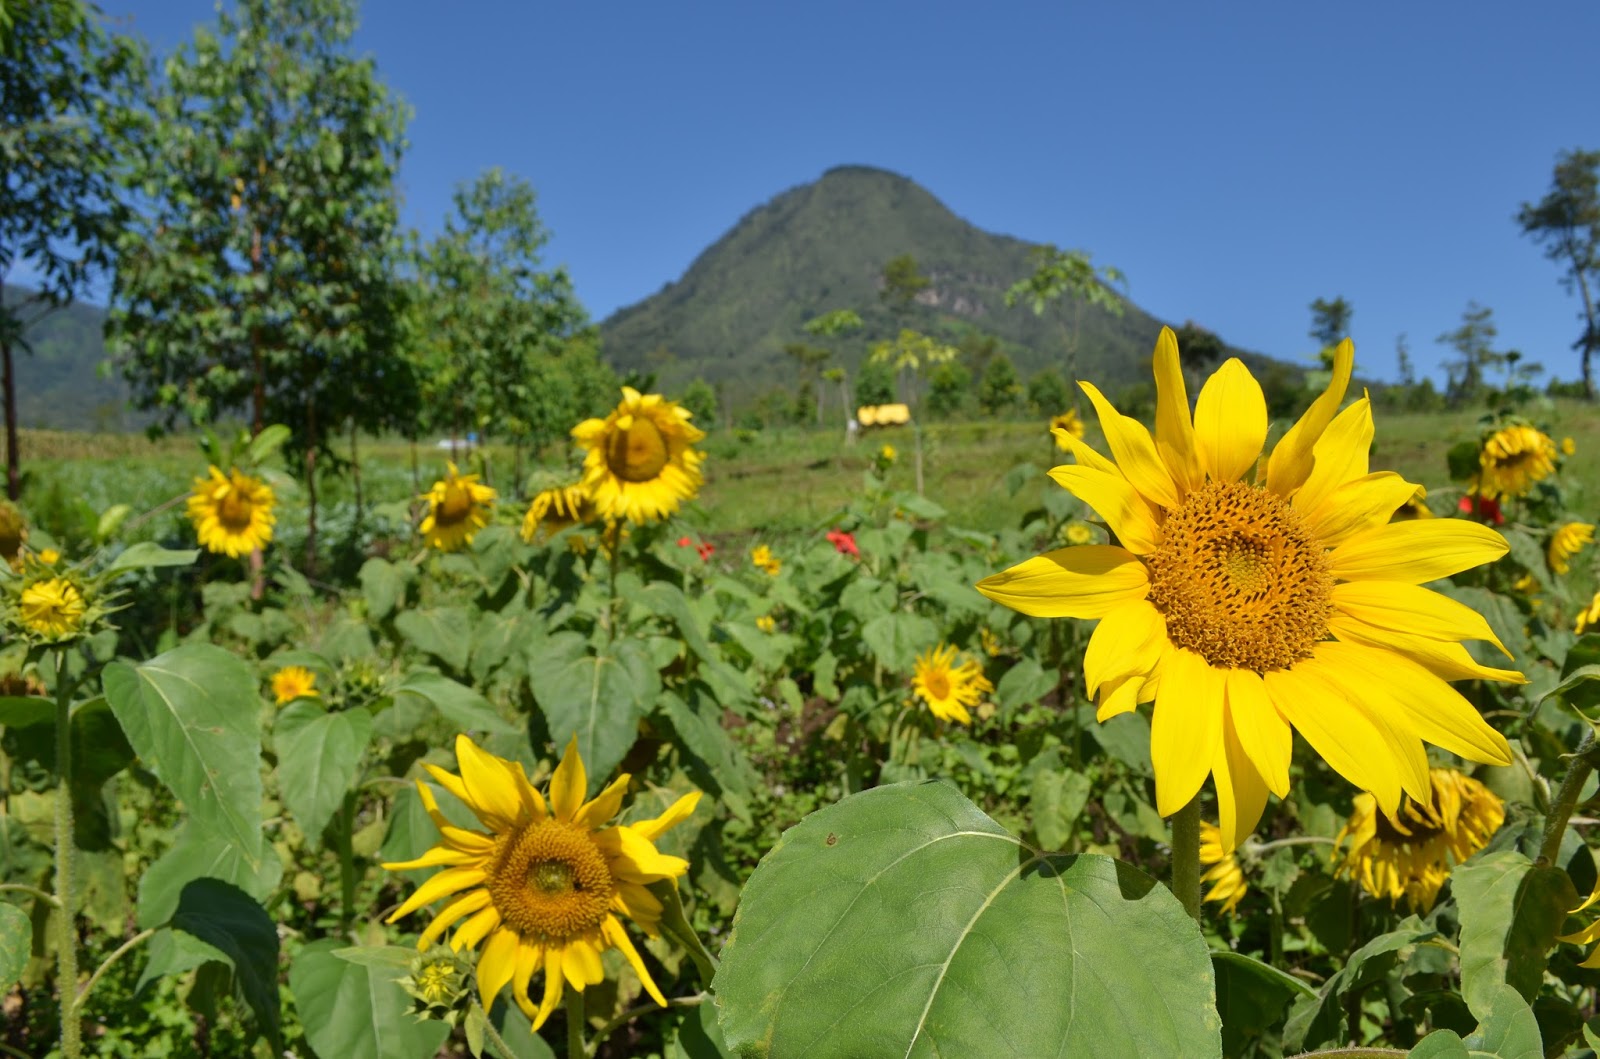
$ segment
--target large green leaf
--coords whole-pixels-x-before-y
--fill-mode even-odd
[[[1423,926],[1414,915],[1402,921],[1396,929],[1374,938],[1351,954],[1344,967],[1326,981],[1315,997],[1303,997],[1296,1001],[1284,1031],[1284,1050],[1311,1049],[1339,1038],[1344,1030],[1343,1001],[1348,993],[1362,990],[1383,978],[1395,965],[1402,949],[1436,936],[1436,931]]]
[[[278,938],[274,922],[259,904],[238,887],[210,877],[190,881],[183,889],[171,924],[223,953],[232,966],[241,991],[266,1036],[280,1049],[279,1035]]]
[[[137,666],[114,662],[106,667],[103,678],[104,694],[130,743],[143,762],[208,830],[236,845],[251,863],[259,862],[261,850],[261,819],[260,736],[257,721],[260,703],[255,674],[239,657],[212,645],[196,644],[179,647]]]
[[[416,567],[409,563],[394,563],[378,557],[368,558],[361,568],[358,574],[366,603],[368,616],[376,622],[391,614],[404,599],[408,583],[415,576]]]
[[[1463,1042],[1473,1055],[1484,1054],[1501,1059],[1543,1059],[1544,1048],[1536,1017],[1532,1009],[1512,987],[1500,983],[1491,991],[1487,1013],[1480,1017],[1480,1027]]]
[[[184,887],[193,880],[207,878],[229,882],[259,901],[266,902],[281,880],[283,867],[277,855],[269,855],[248,860],[236,844],[214,833],[200,821],[190,820],[182,825],[174,845],[145,870],[138,882],[137,921],[141,927],[152,928],[167,923],[177,911]]]
[[[625,639],[612,644],[604,654],[559,657],[549,668],[533,667],[532,689],[558,753],[575,734],[592,788],[604,783],[638,737],[637,724],[651,706],[659,687],[659,679],[642,645]]]
[[[1463,997],[1472,1013],[1481,1020],[1486,1018],[1502,984],[1510,985],[1529,1003],[1537,996],[1543,978],[1546,960],[1569,910],[1579,902],[1565,872],[1553,867],[1538,868],[1521,852],[1505,850],[1476,858],[1454,870],[1450,880],[1460,915],[1460,959]]]
[[[1290,1003],[1298,997],[1315,997],[1315,991],[1306,983],[1267,964],[1241,953],[1227,951],[1211,953],[1217,986],[1217,1008],[1222,1021],[1222,1034],[1225,1055],[1246,1055],[1255,1041],[1281,1020]]]
[[[410,998],[397,983],[395,972],[342,958],[335,951],[345,949],[343,940],[328,938],[309,944],[297,955],[289,971],[289,984],[308,1041],[319,1059],[431,1059],[449,1033],[443,1022],[417,1020],[410,1015]]]
[[[8,992],[23,974],[31,954],[33,934],[31,919],[23,910],[14,905],[0,902],[0,991]]]
[[[714,987],[726,1042],[738,1055],[807,1057],[1049,1055],[1098,1056],[1219,1056],[1221,1049],[1211,964],[1199,929],[1167,890],[1130,866],[1103,856],[1050,855],[1028,848],[946,783],[931,782],[874,788],[815,813],[787,832],[760,864],[745,890]]]
[[[50,722],[54,716],[55,705],[50,699],[30,696],[0,696],[0,726],[13,727],[23,727]]]
[[[409,673],[395,690],[396,698],[407,695],[415,696],[431,704],[449,721],[465,732],[478,731],[499,734],[517,734],[521,728],[503,719],[483,696],[473,689],[431,670],[417,670]]]
[[[896,673],[908,673],[913,668],[917,654],[936,645],[939,639],[938,626],[929,619],[920,615],[897,611],[880,615],[865,624],[862,629],[862,640],[875,657],[890,671]]]
[[[140,542],[132,545],[120,553],[107,568],[106,573],[118,573],[156,567],[185,566],[193,564],[198,556],[198,550],[169,550],[151,542]]]
[[[468,663],[471,646],[471,622],[468,612],[464,608],[446,606],[404,611],[394,618],[395,627],[405,639],[420,651],[434,656],[456,672],[464,671]]]
[[[1010,667],[998,683],[995,693],[996,700],[1005,710],[1014,711],[1037,702],[1055,688],[1059,680],[1057,675],[1046,671],[1036,660],[1025,658]]]
[[[373,715],[362,709],[328,713],[317,703],[304,700],[287,705],[276,717],[273,734],[281,796],[309,841],[316,841],[354,783],[372,733]]]

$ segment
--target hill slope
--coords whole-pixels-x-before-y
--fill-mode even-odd
[[[932,282],[909,312],[909,326],[955,341],[974,330],[999,337],[1025,376],[1066,356],[1074,326],[1074,307],[1059,302],[1037,317],[1026,307],[1006,308],[1004,290],[1032,270],[1027,241],[985,232],[960,218],[912,180],[880,169],[847,165],[827,171],[819,180],[786,191],[749,213],[694,261],[682,278],[643,301],[617,311],[601,325],[605,354],[620,369],[655,370],[669,390],[695,376],[726,384],[736,398],[795,377],[783,344],[806,339],[800,326],[811,317],[832,309],[853,308],[862,314],[866,326],[839,345],[844,362],[854,368],[868,344],[894,335],[897,323],[878,297],[882,266],[891,258],[909,252]],[[1080,376],[1098,379],[1111,389],[1144,378],[1160,322],[1129,302],[1122,317],[1084,306],[1079,319]]]
[[[150,418],[128,410],[129,388],[115,372],[103,377],[98,373],[105,356],[103,337],[104,308],[78,301],[64,309],[52,311],[24,330],[24,338],[32,348],[32,353],[20,348],[13,351],[17,376],[18,424],[28,428],[113,432],[140,430]],[[27,289],[7,285],[2,294],[7,305],[24,303],[33,293]]]

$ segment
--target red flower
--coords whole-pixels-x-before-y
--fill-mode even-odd
[[[853,536],[849,533],[837,529],[828,531],[825,535],[826,539],[833,545],[838,553],[847,555],[859,559],[860,553]]]
[[[680,547],[687,547],[691,546],[692,542],[690,537],[686,535],[687,536],[680,537],[676,543]]]
[[[1472,515],[1494,525],[1504,525],[1505,519],[1497,499],[1488,498],[1471,495],[1463,495],[1458,504],[1458,510],[1466,514]]]
[[[708,542],[703,542],[697,546],[699,556],[702,560],[706,560],[715,552],[715,546]]]

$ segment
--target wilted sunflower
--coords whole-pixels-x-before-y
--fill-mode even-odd
[[[1451,869],[1483,848],[1505,820],[1502,800],[1479,782],[1452,769],[1431,769],[1429,801],[1407,800],[1395,816],[1381,811],[1370,794],[1356,795],[1352,814],[1335,840],[1342,845],[1348,839],[1349,848],[1336,855],[1335,874],[1357,880],[1368,895],[1387,899],[1393,904],[1405,899],[1413,911],[1425,912],[1432,906]]]
[[[1525,496],[1531,489],[1534,483],[1554,473],[1557,447],[1554,441],[1541,431],[1525,424],[1514,424],[1502,428],[1485,440],[1479,454],[1479,471],[1472,484],[1473,493],[1486,498]]]
[[[425,764],[433,779],[470,808],[487,831],[457,828],[443,816],[428,785],[418,782],[422,802],[442,834],[442,842],[414,861],[383,864],[387,870],[405,870],[443,866],[387,919],[391,923],[441,898],[454,896],[424,931],[417,945],[423,951],[459,920],[450,944],[455,951],[483,945],[475,973],[485,1009],[509,982],[514,1000],[538,1030],[563,996],[563,980],[579,991],[603,981],[602,952],[616,947],[633,967],[650,996],[665,1007],[666,1002],[616,915],[627,915],[650,937],[657,936],[663,907],[645,885],[684,876],[689,862],[657,851],[654,840],[692,814],[701,794],[686,794],[657,818],[603,828],[620,808],[630,777],[624,774],[586,803],[587,777],[574,737],[550,780],[549,804],[529,782],[521,765],[483,751],[463,734],[455,740],[460,776]],[[543,999],[536,1009],[527,992],[533,973],[543,969]]]
[[[211,552],[239,558],[267,545],[273,536],[275,496],[270,486],[234,466],[226,477],[217,466],[209,466],[209,477],[194,479],[192,493],[187,501],[188,516],[195,528],[200,545]]]
[[[1231,916],[1249,888],[1235,854],[1223,849],[1219,827],[1203,820],[1200,825],[1201,842],[1199,850],[1199,862],[1207,868],[1201,877],[1201,883],[1212,884],[1205,896],[1204,901],[1221,903],[1221,912]]]
[[[1115,463],[1074,438],[1075,464],[1054,468],[1052,477],[1099,513],[1121,544],[1069,547],[1050,552],[979,582],[984,595],[1032,616],[1100,619],[1087,648],[1083,669],[1101,721],[1153,700],[1152,749],[1159,813],[1170,817],[1195,797],[1209,773],[1216,778],[1223,847],[1231,850],[1258,822],[1268,793],[1287,794],[1293,728],[1333,767],[1394,814],[1403,790],[1426,801],[1429,789],[1423,739],[1474,761],[1509,763],[1508,743],[1445,680],[1475,678],[1522,682],[1521,674],[1479,666],[1458,641],[1496,638],[1481,614],[1420,585],[1497,558],[1509,551],[1504,538],[1487,527],[1457,519],[1388,522],[1418,487],[1391,472],[1367,473],[1373,423],[1366,398],[1338,412],[1351,372],[1354,351],[1347,340],[1336,349],[1331,384],[1261,461],[1269,420],[1262,390],[1240,360],[1230,358],[1204,385],[1192,421],[1175,336],[1163,328],[1154,357],[1157,404],[1155,433],[1117,412],[1092,384],[1080,384],[1096,406]]]
[[[977,662],[970,660],[956,666],[957,649],[952,645],[939,645],[916,658],[913,689],[937,718],[966,725],[972,724],[968,708],[975,705],[985,694],[994,690],[992,684],[983,675]]]
[[[1555,529],[1552,533],[1547,546],[1547,560],[1550,568],[1556,575],[1566,575],[1570,569],[1570,560],[1587,544],[1594,543],[1595,524],[1572,522]]]
[[[1055,432],[1063,431],[1078,439],[1082,439],[1086,432],[1086,425],[1074,408],[1068,410],[1050,419],[1049,428],[1057,446],[1064,451],[1070,451],[1067,444]]]
[[[581,486],[574,484],[543,489],[533,496],[521,527],[521,538],[531,544],[539,537],[542,528],[544,537],[553,536],[563,530],[588,520],[591,506],[587,495]]]
[[[457,551],[471,541],[478,531],[488,525],[497,493],[493,488],[479,483],[477,474],[459,475],[456,464],[450,462],[446,479],[436,481],[431,490],[421,498],[428,502],[429,507],[419,529],[428,546],[443,552]]]
[[[23,626],[38,637],[48,641],[64,640],[76,635],[82,627],[86,611],[86,605],[81,589],[68,578],[53,577],[33,582],[22,588],[20,596],[20,619]]]
[[[624,385],[621,402],[605,419],[591,418],[572,429],[572,437],[587,450],[582,481],[601,517],[639,523],[665,518],[676,512],[682,503],[696,497],[702,478],[700,467],[705,455],[690,446],[704,438],[704,433],[690,423],[691,412],[657,394],[644,395]]]
[[[751,564],[772,576],[777,576],[781,571],[783,562],[772,553],[769,546],[762,544],[754,548],[751,552]]]
[[[1588,606],[1578,613],[1574,628],[1574,632],[1580,636],[1592,628],[1600,628],[1600,592],[1597,592]]]
[[[277,706],[282,706],[301,698],[320,698],[320,692],[315,688],[316,674],[303,666],[287,666],[274,673],[271,679],[271,685]]]

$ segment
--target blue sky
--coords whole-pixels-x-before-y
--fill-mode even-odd
[[[1220,15],[1193,4],[712,3],[552,4],[367,0],[356,44],[415,110],[402,172],[407,222],[429,233],[443,221],[453,185],[497,164],[532,181],[553,236],[548,259],[570,267],[580,296],[596,319],[659,290],[753,206],[840,163],[877,165],[913,177],[961,216],[988,230],[1085,249],[1128,274],[1131,298],[1162,319],[1200,321],[1234,344],[1289,358],[1310,355],[1308,303],[1339,294],[1352,301],[1359,370],[1392,378],[1396,335],[1407,332],[1414,359],[1427,369],[1447,355],[1434,337],[1456,326],[1470,298],[1494,308],[1502,345],[1573,379],[1578,302],[1558,285],[1559,272],[1512,221],[1519,204],[1544,194],[1559,149],[1600,147],[1600,76],[1591,49],[1600,32],[1600,4],[1557,1],[1522,10],[1489,3],[1230,4]],[[102,0],[162,50],[214,15],[209,0]]]

